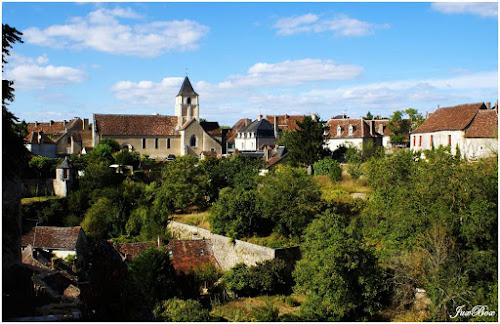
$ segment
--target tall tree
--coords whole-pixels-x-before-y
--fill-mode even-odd
[[[321,159],[327,155],[327,150],[324,148],[323,125],[318,116],[315,120],[310,116],[305,116],[303,122],[297,122],[298,129],[294,131],[290,131],[284,132],[282,137],[279,142],[280,144],[285,146],[289,152],[289,160],[292,165],[306,165],[308,166]]]
[[[24,146],[23,138],[14,131],[15,124],[19,119],[7,109],[8,103],[14,101],[14,89],[13,87],[14,81],[8,80],[2,80],[2,134],[3,140],[2,151],[3,173],[3,178],[11,178],[20,173],[21,168],[27,161],[27,152]],[[6,24],[2,24],[2,73],[5,64],[7,64],[6,57],[10,55],[10,50],[13,44],[17,42],[23,43],[20,37],[23,34],[16,29]]]

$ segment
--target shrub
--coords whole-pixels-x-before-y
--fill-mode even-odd
[[[316,175],[328,175],[332,181],[337,181],[341,179],[342,172],[341,167],[339,162],[335,160],[330,157],[327,157],[323,159],[314,163],[313,167],[315,176]]]
[[[197,301],[192,299],[182,300],[175,297],[158,303],[153,312],[154,318],[157,320],[169,322],[205,322],[212,321],[215,319],[210,315],[209,310],[203,308],[201,304]]]
[[[285,262],[279,259],[275,259],[259,263],[255,266],[249,267],[243,264],[239,264],[232,268],[223,278],[229,290],[234,292],[239,296],[249,296],[283,294],[289,293],[293,280]]]

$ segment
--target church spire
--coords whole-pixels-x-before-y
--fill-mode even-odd
[[[194,90],[189,80],[188,76],[186,76],[181,87],[179,92],[177,96],[198,96],[198,95]]]

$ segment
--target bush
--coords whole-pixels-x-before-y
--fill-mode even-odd
[[[270,295],[290,293],[290,288],[293,284],[293,280],[285,262],[279,259],[275,259],[259,263],[255,266],[249,267],[243,264],[239,264],[232,268],[223,278],[229,290],[235,293],[239,296],[247,296],[251,297],[261,295]]]
[[[212,321],[215,319],[210,314],[209,310],[203,308],[199,302],[191,299],[183,300],[176,298],[171,298],[163,301],[158,304],[153,311],[153,313],[155,320],[170,322],[205,322]]]
[[[337,181],[341,179],[342,173],[341,166],[339,162],[335,160],[334,161],[331,157],[327,157],[313,164],[314,175],[328,175],[332,181]]]

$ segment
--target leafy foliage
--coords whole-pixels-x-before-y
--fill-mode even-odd
[[[313,168],[315,176],[316,175],[328,175],[332,181],[337,181],[341,179],[342,173],[341,167],[339,162],[335,160],[330,157],[327,157],[323,159],[314,163]]]
[[[301,122],[297,122],[298,129],[294,131],[284,131],[279,141],[280,145],[284,145],[287,149],[289,153],[289,162],[294,166],[312,165],[315,162],[321,159],[327,155],[327,150],[324,148],[323,127],[319,117],[315,120],[310,116],[304,116],[304,120]]]
[[[269,295],[290,293],[290,287],[294,284],[286,263],[282,260],[278,259],[274,259],[260,263],[255,266],[249,267],[244,264],[239,264],[235,266],[228,272],[224,275],[223,279],[228,289],[241,297],[246,296]]]
[[[312,176],[309,176],[304,170],[287,167],[278,168],[275,173],[269,174],[262,180],[262,185],[259,189],[261,196],[263,207],[263,217],[270,219],[275,225],[278,232],[284,235],[300,235],[308,224],[313,218],[320,208],[319,203],[321,195],[319,188],[312,180]]]
[[[362,244],[360,232],[354,224],[349,225],[347,218],[327,211],[323,216],[313,221],[306,230],[305,241],[301,247],[303,254],[302,259],[298,262],[294,271],[294,276],[297,284],[295,288],[298,292],[305,293],[307,297],[301,308],[301,317],[308,321],[342,321],[366,318],[368,319],[379,311],[382,306],[384,287],[383,273],[377,265],[377,261],[372,250]]]
[[[203,308],[201,304],[197,301],[192,299],[182,300],[175,297],[161,302],[155,307],[153,313],[156,320],[168,322],[207,322],[215,320],[210,314],[209,310]]]

